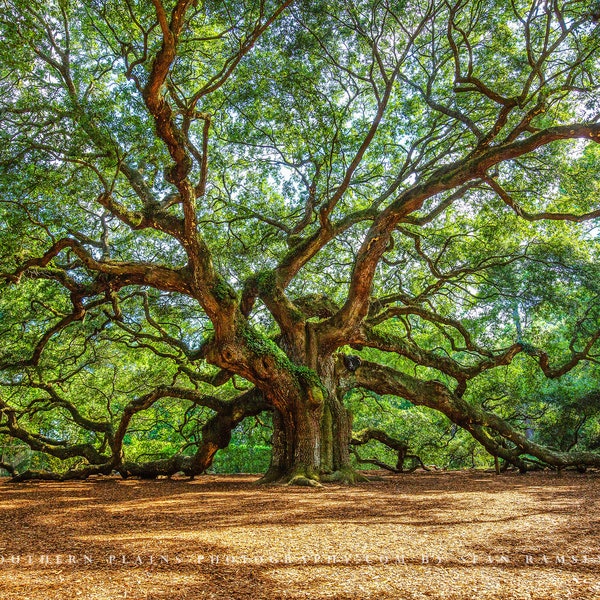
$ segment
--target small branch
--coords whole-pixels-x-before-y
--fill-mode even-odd
[[[485,176],[484,180],[489,186],[501,199],[505,204],[511,208],[516,215],[525,220],[530,222],[542,220],[551,220],[570,221],[579,223],[600,217],[600,209],[583,214],[578,215],[571,213],[560,213],[550,212],[530,213],[524,210],[512,197],[505,189],[501,187],[495,179]]]

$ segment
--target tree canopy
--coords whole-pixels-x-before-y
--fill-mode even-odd
[[[585,1],[343,0],[304,3],[291,1],[135,0],[0,0],[0,256],[0,435],[45,456],[40,468],[16,476],[68,478],[117,471],[124,475],[201,474],[244,422],[270,427],[269,434],[247,431],[249,445],[271,446],[270,466],[263,480],[312,484],[326,479],[355,480],[351,453],[370,440],[380,440],[398,454],[398,471],[418,440],[420,456],[444,432],[459,439],[525,471],[533,463],[561,467],[600,466],[598,371],[600,328],[599,276],[600,66],[599,6]]]

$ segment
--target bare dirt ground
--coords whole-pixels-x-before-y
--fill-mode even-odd
[[[328,485],[321,489],[254,486],[255,476],[208,476],[192,481],[181,479],[146,481],[105,478],[73,483],[0,484],[0,596],[1,600],[102,599],[346,599],[593,599],[600,598],[600,474],[503,474],[462,472],[406,474],[352,487]]]

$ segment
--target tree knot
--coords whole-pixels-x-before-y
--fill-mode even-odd
[[[360,366],[362,362],[359,356],[353,355],[344,355],[343,358],[344,365],[349,372],[355,372]]]

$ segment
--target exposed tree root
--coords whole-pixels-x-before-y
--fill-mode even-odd
[[[321,487],[320,478],[317,474],[301,469],[294,469],[291,473],[279,468],[272,467],[255,483],[258,485],[273,485],[292,486]]]
[[[22,473],[14,475],[10,481],[13,483],[19,483],[32,480],[57,481],[82,480],[94,475],[107,475],[111,473],[113,469],[112,464],[106,464],[102,465],[95,465],[79,469],[74,469],[63,473],[59,473],[47,471],[41,471],[27,470]]]
[[[339,483],[348,485],[352,485],[358,483],[362,483],[370,481],[370,479],[362,474],[351,468],[345,468],[323,476],[321,478],[322,482],[333,483]]]
[[[283,472],[278,469],[270,468],[260,479],[255,482],[258,485],[268,485],[275,484],[279,482],[283,479]]]
[[[282,485],[291,486],[304,486],[308,487],[319,488],[323,487],[320,482],[316,480],[303,475],[296,475],[292,477],[285,483]]]
[[[0,469],[2,469],[6,471],[12,476],[14,476],[15,471],[13,466],[7,463],[1,462],[0,463]]]

